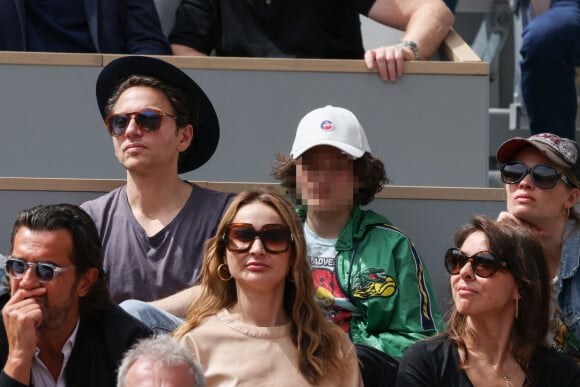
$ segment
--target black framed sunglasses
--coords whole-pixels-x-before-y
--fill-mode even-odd
[[[532,181],[539,189],[551,189],[555,187],[559,180],[561,180],[570,187],[574,187],[574,184],[564,175],[553,167],[542,164],[538,164],[533,167],[529,168],[524,162],[513,161],[502,165],[500,169],[502,182],[506,184],[516,184],[522,181],[525,176],[530,172]]]
[[[236,252],[245,252],[249,251],[256,238],[259,238],[265,250],[271,254],[281,253],[287,251],[291,242],[293,241],[293,237],[288,226],[281,224],[265,224],[260,231],[255,230],[252,224],[244,223],[230,223],[226,229],[223,239],[226,243],[226,247],[229,251]]]
[[[448,273],[452,275],[458,274],[464,265],[468,262],[472,265],[472,270],[477,276],[485,278],[492,276],[498,270],[507,268],[508,264],[504,261],[501,261],[495,254],[489,251],[482,251],[470,256],[467,255],[459,249],[454,247],[447,250],[445,254],[445,267]]]
[[[34,268],[36,276],[39,282],[44,283],[52,281],[57,275],[71,269],[75,269],[75,266],[60,267],[51,263],[45,262],[28,262],[19,258],[11,257],[5,257],[2,261],[6,272],[9,276],[15,279],[22,279],[29,268]]]
[[[141,111],[129,113],[112,114],[106,118],[105,123],[110,135],[115,137],[124,134],[132,118],[135,119],[137,126],[142,130],[146,132],[153,132],[159,130],[163,117],[169,117],[176,118],[176,116],[169,114],[157,109],[149,108]]]

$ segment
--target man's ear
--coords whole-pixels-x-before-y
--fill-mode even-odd
[[[78,282],[77,287],[77,297],[81,298],[87,295],[91,289],[93,285],[97,280],[99,275],[99,272],[97,268],[89,268],[81,277]]]
[[[193,128],[191,124],[189,124],[180,129],[178,134],[179,138],[178,151],[181,152],[185,151],[190,145],[193,139],[194,133],[194,132]]]

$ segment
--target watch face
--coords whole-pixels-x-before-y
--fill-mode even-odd
[[[419,60],[420,58],[419,52],[417,44],[413,41],[409,40],[404,40],[399,43],[399,46],[404,47],[409,47],[413,52],[415,56],[415,60]]]

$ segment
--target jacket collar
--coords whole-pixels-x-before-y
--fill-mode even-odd
[[[354,241],[362,238],[368,226],[376,224],[390,224],[389,220],[383,216],[372,211],[362,210],[359,206],[355,205],[352,210],[351,214],[347,223],[340,233],[335,247],[337,251],[348,251],[352,249],[353,243]],[[306,220],[307,211],[306,207],[297,207],[297,212],[303,222]]]
[[[564,235],[566,236],[562,247],[561,258],[561,265],[560,276],[563,278],[570,278],[576,273],[580,264],[580,227],[574,219],[569,219],[567,223]]]

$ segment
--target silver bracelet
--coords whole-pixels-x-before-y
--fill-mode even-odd
[[[415,60],[420,60],[420,56],[418,47],[416,43],[416,42],[409,40],[404,40],[397,44],[401,47],[410,47],[415,56]]]

